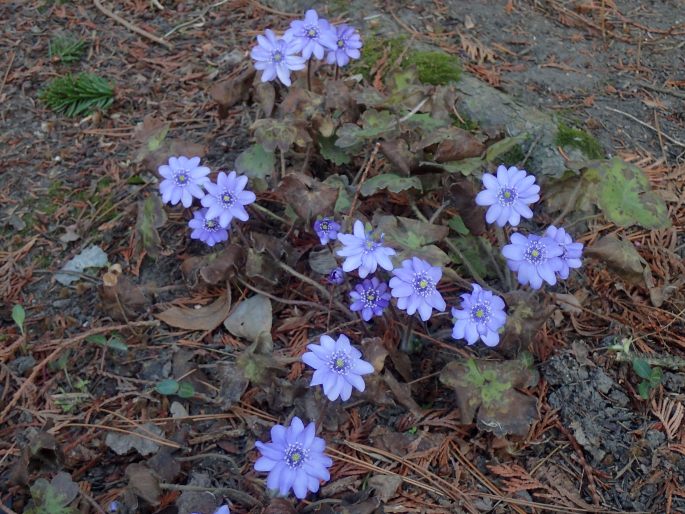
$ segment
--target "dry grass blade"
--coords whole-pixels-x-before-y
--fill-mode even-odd
[[[523,468],[515,464],[508,465],[502,464],[503,465],[487,466],[492,472],[506,479],[505,487],[505,491],[509,493],[516,493],[523,490],[540,489],[548,490],[548,488],[538,480],[533,477]]]
[[[681,403],[661,396],[658,401],[656,399],[652,399],[651,405],[653,414],[662,422],[667,436],[669,440],[673,440],[675,437],[685,414],[685,409]]]
[[[487,61],[494,62],[495,60],[495,52],[477,39],[460,33],[461,46],[471,60],[476,62],[480,65]]]

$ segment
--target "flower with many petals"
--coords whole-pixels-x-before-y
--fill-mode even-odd
[[[256,471],[268,472],[267,487],[271,490],[278,490],[281,495],[287,495],[291,487],[297,498],[302,499],[306,497],[308,491],[317,492],[321,481],[326,481],[331,478],[328,469],[332,464],[332,459],[323,453],[326,445],[323,439],[315,436],[316,430],[315,423],[311,422],[305,427],[300,418],[294,416],[289,427],[278,424],[271,428],[271,442],[265,443],[258,441],[254,444],[262,455],[255,463],[254,467]]]
[[[393,265],[389,257],[395,254],[395,250],[391,248],[383,246],[383,233],[378,239],[373,233],[373,231],[366,232],[363,223],[359,220],[354,223],[353,230],[353,234],[338,234],[338,240],[343,244],[343,248],[339,249],[336,254],[346,258],[342,266],[344,271],[349,272],[359,268],[359,278],[364,278],[368,275],[375,272],[379,266],[388,271],[393,270]]]
[[[302,58],[308,59],[313,55],[319,60],[323,59],[325,51],[336,48],[336,32],[327,20],[319,18],[317,12],[313,9],[309,9],[305,14],[304,20],[295,20],[291,22],[290,27],[284,34],[285,39],[293,42],[295,51],[302,51]]]
[[[206,216],[208,209],[204,208],[193,212],[193,217],[188,224],[192,230],[190,238],[202,241],[211,247],[222,241],[228,241],[228,232],[225,228],[221,227],[217,218],[207,218]]]
[[[328,51],[326,58],[328,64],[336,64],[341,67],[347,65],[351,59],[359,59],[362,46],[362,40],[357,30],[353,27],[343,24],[333,26],[336,34],[336,44],[334,49]]]
[[[551,285],[556,284],[556,274],[562,270],[563,265],[561,257],[563,249],[552,237],[542,237],[535,235],[524,236],[519,233],[512,233],[511,238],[511,243],[503,247],[502,252],[510,269],[516,272],[519,283],[523,285],[528,284],[534,289],[539,289],[544,281]]]
[[[234,217],[242,221],[247,221],[249,216],[244,206],[254,202],[257,198],[253,192],[244,190],[249,178],[244,175],[238,176],[235,171],[231,171],[228,175],[222,171],[218,175],[216,184],[209,183],[205,186],[209,194],[202,199],[202,205],[208,208],[206,217],[212,219],[218,218],[221,227],[227,228]]]
[[[341,227],[333,218],[328,217],[324,217],[316,220],[313,225],[313,228],[319,238],[322,245],[326,244],[330,241],[337,239],[337,234]]]
[[[205,191],[201,188],[209,182],[207,175],[211,172],[208,167],[200,166],[200,157],[187,158],[183,156],[178,157],[170,157],[167,164],[159,166],[158,170],[160,174],[164,179],[160,184],[160,192],[162,196],[163,203],[169,203],[175,205],[181,202],[183,206],[187,208],[191,206],[194,197],[201,200],[205,195]]]
[[[258,44],[251,49],[251,56],[255,61],[255,68],[262,71],[261,81],[266,82],[278,78],[285,86],[291,86],[290,72],[304,69],[306,61],[303,57],[295,54],[299,51],[298,46],[295,42],[282,38],[277,38],[273,31],[267,29],[264,35],[257,35]]]
[[[216,510],[215,510],[213,514],[230,514],[230,510],[228,506],[229,505],[222,505]],[[193,514],[201,514],[203,513],[195,512],[190,513]]]
[[[341,334],[336,341],[328,335],[321,335],[320,344],[310,344],[306,347],[310,350],[302,355],[303,362],[315,369],[310,386],[323,385],[324,394],[332,401],[340,397],[344,402],[351,397],[353,387],[362,393],[366,387],[362,375],[371,373],[375,370],[372,365],[362,359],[362,353],[350,345],[350,341],[345,335]]]
[[[369,321],[374,316],[381,316],[384,310],[389,304],[391,296],[387,290],[388,288],[386,282],[380,282],[378,278],[374,277],[367,279],[357,285],[354,290],[349,293],[353,301],[349,309],[353,311],[361,311],[361,316],[364,321]]]
[[[436,267],[421,259],[414,257],[413,258],[402,261],[401,268],[397,268],[392,271],[394,276],[389,282],[392,296],[398,298],[397,307],[402,310],[406,310],[407,314],[412,315],[418,310],[420,316],[423,321],[427,321],[431,316],[433,308],[439,311],[445,311],[446,304],[436,287],[442,275],[441,267]]]
[[[561,279],[567,279],[571,269],[580,268],[582,265],[582,254],[584,245],[578,242],[574,242],[571,236],[562,228],[558,228],[552,225],[547,228],[544,235],[551,238],[559,244],[564,252],[560,256],[562,263],[561,269],[557,273]]]
[[[461,294],[462,302],[461,309],[452,308],[452,312],[455,322],[451,336],[456,339],[465,339],[470,346],[480,338],[488,347],[496,346],[499,342],[499,330],[506,322],[505,304],[502,298],[482,289],[478,284],[472,284],[473,292]]]
[[[507,169],[504,165],[500,165],[497,170],[497,176],[485,172],[482,179],[486,189],[478,193],[475,200],[478,205],[489,207],[486,213],[486,222],[491,223],[496,222],[498,226],[502,227],[508,222],[513,226],[518,226],[521,217],[532,218],[533,214],[528,205],[539,200],[540,187],[535,184],[535,176],[527,175],[526,171],[513,167]]]

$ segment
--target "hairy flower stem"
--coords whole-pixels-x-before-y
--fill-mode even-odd
[[[411,316],[408,323],[405,327],[405,330],[402,337],[400,344],[400,350],[407,353],[411,350],[411,338],[413,330],[412,329],[414,323],[415,317]]]
[[[499,248],[503,248],[507,243],[503,228],[495,225],[495,230]],[[507,265],[504,269],[505,281],[505,285],[508,291],[513,290],[513,281],[511,271]]]
[[[323,421],[325,417],[327,407],[331,403],[324,394],[320,394],[317,390],[317,402],[320,412],[316,424],[317,427],[323,428]]]
[[[307,65],[307,87],[310,92],[312,91],[311,82],[311,78],[312,70],[311,72],[312,65],[312,61],[313,60],[309,59]]]

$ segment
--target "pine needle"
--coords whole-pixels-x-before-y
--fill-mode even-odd
[[[96,110],[105,110],[112,105],[114,98],[114,88],[109,82],[102,78],[89,73],[81,73],[76,76],[68,75],[53,79],[40,94],[40,99],[56,112],[72,117],[89,114]]]
[[[72,63],[80,60],[84,52],[86,44],[85,41],[81,40],[70,35],[55,36],[49,43],[48,52],[50,60],[66,63]]]

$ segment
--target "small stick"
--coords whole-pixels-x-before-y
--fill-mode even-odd
[[[13,51],[11,55],[9,63],[2,82],[0,85],[0,96],[1,94],[8,77],[15,57],[16,53]]]
[[[659,131],[654,127],[642,121],[628,113],[606,106],[605,105],[605,109],[625,116],[639,124],[655,132],[659,133]],[[681,147],[685,148],[685,143],[682,142],[670,136],[665,133],[661,132],[662,136],[674,144]]]
[[[95,5],[102,13],[118,22],[131,31],[151,40],[166,47],[171,50],[173,48],[173,44],[140,28],[104,7],[99,0],[93,0]]]

